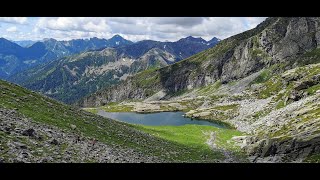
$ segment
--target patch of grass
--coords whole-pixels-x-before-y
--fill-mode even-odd
[[[99,107],[99,109],[101,109],[107,112],[131,112],[133,110],[133,106],[129,105],[117,104],[119,105],[103,106]]]
[[[250,81],[250,85],[253,84],[263,83],[267,81],[271,78],[272,74],[270,70],[267,69],[265,70],[257,77],[251,82]]]
[[[216,91],[216,90],[220,88],[222,84],[220,80],[219,80],[214,83],[200,88],[197,92],[198,95],[210,95]]]
[[[264,83],[264,89],[261,90],[258,95],[258,98],[264,99],[276,94],[282,89],[282,85],[283,85],[281,81],[281,78],[277,75],[278,76],[274,76],[268,80],[268,81]]]
[[[306,92],[307,92],[311,95],[314,95],[317,90],[320,90],[320,84],[319,84],[312,86],[307,89]]]
[[[286,106],[285,102],[282,100],[281,100],[277,103],[276,108],[277,109],[278,109],[282,108]]]
[[[305,160],[304,158],[304,162],[311,163],[320,163],[320,154],[314,154],[310,156],[308,156]]]
[[[195,125],[173,126],[150,126],[136,125],[137,128],[143,131],[164,139],[170,141],[180,144],[183,144],[191,150],[190,153],[187,153],[180,157],[182,160],[186,158],[196,162],[200,159],[200,157],[205,155],[209,162],[209,159],[218,159],[223,160],[225,157],[221,153],[217,151],[213,151],[206,142],[209,138],[209,132],[216,132],[217,135],[215,143],[220,147],[224,148],[231,151],[239,150],[237,146],[236,146],[230,141],[233,136],[239,136],[243,134],[239,131],[228,129],[222,129],[210,126]]]
[[[84,110],[91,113],[96,114],[97,114],[99,110],[97,109],[99,108],[83,108],[83,110]]]
[[[232,82],[228,82],[228,85],[232,86],[236,84],[238,82],[236,81],[230,81]]]

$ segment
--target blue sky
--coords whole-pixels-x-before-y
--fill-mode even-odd
[[[41,40],[45,38],[54,38],[59,40],[84,39],[94,37],[104,38],[108,39],[114,35],[118,34],[129,40],[136,41],[148,39],[163,41],[175,41],[179,39],[190,35],[196,37],[201,37],[209,41],[212,37],[216,37],[223,39],[253,28],[267,18],[263,17],[0,17],[0,29],[1,37],[11,40]]]

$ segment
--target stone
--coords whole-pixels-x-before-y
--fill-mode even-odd
[[[35,135],[35,130],[31,128],[32,129],[28,129],[22,132],[22,135],[27,136],[34,137]]]
[[[55,145],[59,145],[59,142],[55,139],[54,139],[49,143]]]
[[[205,111],[206,112],[202,112],[194,114],[193,113],[193,117],[197,118],[202,117],[203,117],[207,116],[211,114],[211,112]]]
[[[19,142],[15,142],[13,143],[16,148],[21,149],[27,149],[27,146],[24,144]]]

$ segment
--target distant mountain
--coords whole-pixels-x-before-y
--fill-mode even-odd
[[[172,64],[214,46],[218,42],[210,43],[200,38],[187,37],[175,42],[161,42],[149,40],[140,41],[126,46],[120,46],[113,48],[107,48],[100,50],[89,51],[57,60],[51,62],[40,66],[35,67],[29,70],[10,77],[9,80],[24,86],[30,89],[37,91],[61,101],[68,103],[72,103],[85,96],[98,90],[117,83],[143,70],[162,67]],[[121,44],[127,43],[124,39],[119,36],[115,36],[109,40],[110,43]],[[65,52],[62,49],[58,52]],[[57,47],[61,48],[59,44]]]
[[[64,57],[90,50],[100,49],[108,47],[119,47],[127,45],[134,43],[127,40],[118,35],[116,35],[110,39],[101,39],[97,38],[83,39],[78,39],[67,41],[58,41],[54,39],[50,38],[45,40],[41,42],[36,42],[30,46],[26,47],[22,47],[15,43],[7,40],[3,38],[0,38],[0,78],[6,79],[13,74],[18,73],[22,71],[53,60]]]
[[[12,41],[15,43],[21,46],[22,47],[29,47],[35,43],[39,41],[25,40],[21,40],[23,41]]]
[[[221,42],[221,40],[215,37],[212,38],[212,39],[207,42],[211,44],[217,44],[220,40]]]
[[[148,40],[144,40],[127,47],[118,48],[118,52],[126,54],[131,56],[135,58],[141,56],[148,51],[153,48],[157,48],[170,53],[174,55],[175,57],[175,62],[186,58],[199,52],[214,46],[215,45],[220,41],[214,42],[208,42],[201,38],[195,38],[191,36],[188,37],[184,38],[183,38],[175,42],[163,42]]]

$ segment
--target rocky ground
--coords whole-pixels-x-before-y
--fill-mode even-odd
[[[153,162],[164,162],[155,157],[147,156],[143,155],[136,151],[131,149],[125,149],[114,146],[109,146],[94,139],[88,138],[80,134],[67,132],[64,131],[52,126],[37,123],[31,119],[21,116],[17,111],[0,108],[0,162],[66,162],[107,162],[122,163]],[[71,125],[73,129],[80,128],[73,125]]]

